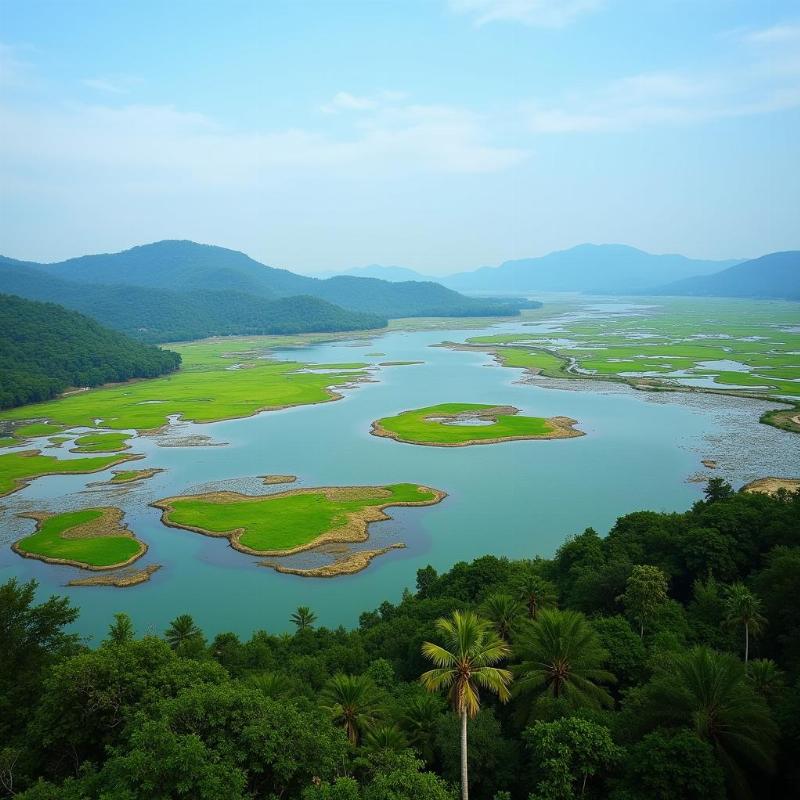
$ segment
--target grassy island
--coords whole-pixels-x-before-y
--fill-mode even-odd
[[[268,495],[252,496],[229,492],[222,492],[191,496],[179,496],[157,501],[151,505],[161,509],[164,524],[213,536],[227,537],[235,549],[254,555],[273,556],[289,555],[326,543],[350,543],[364,541],[368,538],[368,523],[389,519],[383,510],[392,506],[425,506],[440,502],[446,496],[442,491],[414,484],[402,483],[383,486],[329,487],[296,489]]]
[[[107,483],[118,484],[125,484],[145,480],[155,475],[164,471],[164,469],[158,468],[148,468],[150,469],[132,470],[114,470],[112,478]]]
[[[0,496],[6,495],[23,488],[34,479],[46,475],[69,474],[85,474],[97,472],[120,463],[141,457],[140,456],[120,454],[67,459],[59,459],[53,456],[44,455],[37,449],[0,454]]]
[[[83,435],[75,439],[75,446],[71,452],[86,453],[102,453],[117,452],[129,449],[130,445],[126,441],[130,438],[128,434],[112,432],[102,432]]]
[[[94,570],[113,569],[129,565],[147,551],[147,545],[140,541],[122,524],[123,514],[121,510],[113,507],[104,507],[54,514],[39,512],[24,513],[19,516],[35,519],[37,523],[36,532],[13,544],[12,548],[20,555],[52,563],[63,564]]]
[[[447,403],[425,408],[407,411],[393,417],[383,418],[372,423],[371,434],[410,444],[437,446],[462,446],[497,443],[516,440],[569,438],[585,435],[574,427],[576,421],[566,417],[541,418],[537,417],[518,416],[518,409],[510,406],[497,406],[468,403]]]

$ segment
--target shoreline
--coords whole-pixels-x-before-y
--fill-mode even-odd
[[[4,492],[0,490],[0,497],[7,496],[27,487],[32,482],[42,477],[64,475],[86,475],[101,472],[123,463],[142,459],[146,456],[139,454],[121,454],[116,460],[95,469],[74,470],[64,471],[45,471],[32,476],[17,478],[12,478],[15,484],[10,490]],[[22,451],[17,452],[16,455],[23,456],[30,456],[41,455],[42,451],[38,449]],[[96,454],[99,456],[105,455],[103,454]]]
[[[277,563],[265,561],[259,562],[259,566],[270,568],[282,574],[289,574],[304,577],[331,578],[343,575],[351,575],[362,571],[368,567],[374,559],[393,550],[404,549],[408,546],[404,543],[398,542],[385,547],[372,550],[353,551],[341,559],[319,567],[305,568],[288,567]]]
[[[788,407],[769,410],[761,414],[760,422],[792,433],[800,433],[800,412],[800,402],[764,393],[763,394],[741,390],[662,383],[648,383],[652,378],[628,378],[611,373],[603,374],[579,373],[570,369],[570,365],[566,358],[554,350],[542,347],[528,347],[533,352],[543,353],[557,358],[563,362],[561,369],[556,370],[534,367],[510,367],[503,363],[502,345],[470,344],[463,342],[443,341],[428,346],[448,349],[458,352],[481,352],[493,357],[499,366],[510,369],[518,369],[530,376],[541,376],[555,379],[572,380],[585,380],[624,384],[638,391],[649,392],[666,392],[694,394],[709,394],[719,396],[731,396],[771,403],[778,403]],[[771,417],[778,417],[774,421]]]

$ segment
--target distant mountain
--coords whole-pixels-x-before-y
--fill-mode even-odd
[[[355,330],[384,327],[386,323],[385,317],[346,310],[319,298],[300,296],[271,299],[237,290],[196,289],[184,291],[138,286],[91,284],[65,280],[35,264],[0,257],[0,291],[39,301],[55,302],[88,315],[100,322],[142,341],[153,342],[177,341],[232,334],[281,334]]]
[[[97,284],[118,284],[176,290],[234,290],[265,298],[307,295],[319,298],[353,311],[377,314],[384,317],[512,315],[517,313],[521,303],[503,300],[488,301],[465,297],[434,282],[414,282],[392,283],[372,278],[342,276],[321,280],[266,266],[237,251],[186,241],[169,240],[136,247],[119,253],[84,256],[53,264],[34,266],[50,275],[66,280]]]
[[[800,301],[800,251],[785,251],[768,254],[733,266],[711,275],[694,277],[670,283],[653,291],[654,294],[667,295],[721,296],[728,297],[759,298],[780,298]]]
[[[409,268],[400,266],[385,266],[377,264],[372,264],[367,266],[338,271],[332,271],[320,274],[318,277],[348,276],[374,278],[392,282],[417,281],[429,282],[431,278]]]
[[[52,398],[69,387],[97,386],[104,383],[122,381],[138,377],[153,377],[177,369],[181,357],[173,352],[136,342],[119,332],[106,329],[92,319],[54,304],[36,302],[0,293],[0,408],[7,408]]]
[[[681,255],[654,255],[625,245],[609,244],[603,245],[583,244],[567,250],[554,252],[541,257],[509,261],[497,267],[483,267],[475,271],[458,273],[442,280],[446,285],[459,291],[575,291],[593,293],[625,294],[685,277],[709,274],[737,263],[737,261],[708,261],[691,259]]]

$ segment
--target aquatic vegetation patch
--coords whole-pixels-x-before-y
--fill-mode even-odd
[[[115,484],[125,484],[145,480],[159,473],[164,471],[164,469],[158,468],[149,468],[151,469],[131,470],[115,470],[112,477],[108,483]]]
[[[93,433],[80,436],[73,441],[75,446],[70,452],[84,453],[101,452],[101,453],[118,452],[129,448],[127,441],[130,437],[128,434],[110,432],[108,433]]]
[[[598,312],[598,319],[554,319],[560,326],[558,332],[505,333],[468,338],[466,344],[442,343],[454,349],[474,349],[492,354],[504,366],[522,368],[548,377],[620,380],[640,388],[667,388],[787,397],[800,397],[800,334],[789,325],[797,316],[797,304],[787,301],[728,300],[711,298],[678,300],[659,298],[649,308],[641,307],[634,313]],[[638,379],[647,376],[646,385]]]
[[[43,455],[38,449],[0,454],[0,496],[9,494],[22,488],[36,478],[48,475],[71,474],[87,474],[101,471],[107,468],[129,460],[133,460],[142,457],[137,455],[119,454],[67,459],[59,459],[54,456]]]
[[[123,514],[119,508],[103,507],[53,514],[42,512],[23,513],[19,516],[35,519],[37,523],[36,532],[14,543],[12,547],[18,554],[52,563],[65,564],[88,569],[112,569],[128,565],[143,555],[148,547],[122,524]]]
[[[213,536],[227,537],[234,548],[250,554],[268,556],[290,555],[325,543],[365,541],[368,537],[368,524],[390,518],[383,510],[392,506],[424,506],[438,503],[445,497],[445,493],[433,488],[407,483],[383,486],[365,486],[306,488],[259,496],[222,492],[168,498],[152,503],[154,507],[161,509],[164,524]]]
[[[497,443],[516,440],[569,438],[585,435],[574,427],[576,421],[566,417],[545,418],[521,416],[518,409],[511,406],[497,406],[469,403],[447,403],[403,412],[395,416],[383,418],[372,423],[371,434],[411,444],[437,446],[461,446]]]

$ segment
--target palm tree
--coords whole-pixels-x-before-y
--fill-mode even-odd
[[[573,611],[545,610],[540,612],[536,621],[527,627],[516,643],[515,652],[518,661],[512,669],[516,678],[515,694],[546,696],[563,701],[573,708],[584,707],[596,708],[613,705],[613,700],[606,690],[597,683],[614,683],[616,677],[602,667],[609,656],[602,646],[596,633],[582,613]]]
[[[187,614],[182,614],[172,621],[165,633],[165,638],[171,647],[176,650],[182,645],[196,639],[202,635],[200,630],[195,623],[192,617]]]
[[[114,613],[114,622],[109,627],[108,639],[115,644],[122,644],[131,641],[134,637],[134,629],[132,621],[130,617],[126,612]]]
[[[435,625],[445,642],[445,647],[427,641],[422,644],[422,654],[435,664],[435,668],[424,673],[420,679],[424,687],[432,692],[448,688],[450,704],[461,719],[461,800],[468,800],[467,735],[467,718],[476,716],[480,708],[479,687],[495,693],[503,703],[510,698],[509,686],[513,675],[507,670],[492,666],[507,657],[510,651],[509,646],[493,631],[490,623],[480,618],[472,611],[454,611],[451,617],[438,619]]]
[[[434,695],[425,693],[414,697],[405,704],[400,719],[400,723],[406,734],[410,743],[420,754],[425,761],[429,763],[433,760],[433,742],[439,719],[442,713],[442,702],[440,698]]]
[[[323,688],[320,698],[320,705],[330,713],[333,721],[344,728],[351,743],[356,746],[364,733],[375,726],[383,716],[383,698],[378,688],[368,676],[339,674],[332,677]]]
[[[648,689],[649,704],[657,722],[661,718],[692,727],[698,736],[712,745],[734,793],[738,796],[748,796],[746,777],[741,764],[745,762],[765,771],[772,770],[778,732],[766,703],[747,682],[744,666],[735,656],[700,646],[676,657],[662,676],[654,680]]]
[[[761,602],[743,583],[735,583],[729,587],[725,601],[726,623],[732,626],[739,625],[744,626],[744,660],[746,666],[749,659],[749,641],[751,632],[756,637],[767,621],[761,614]]]
[[[556,601],[556,594],[554,585],[533,572],[529,572],[523,576],[518,587],[519,597],[525,604],[528,610],[529,618],[535,620],[539,609],[554,605]]]
[[[772,659],[755,659],[748,664],[747,677],[750,684],[757,694],[769,701],[777,695],[784,686],[784,680],[783,673]]]
[[[291,616],[291,620],[297,627],[299,632],[312,628],[317,618],[316,614],[307,606],[300,606]]]
[[[483,604],[482,609],[484,616],[492,622],[499,636],[508,642],[513,628],[518,624],[520,617],[523,612],[523,607],[519,601],[507,594],[495,593],[486,598]]]
[[[367,732],[364,738],[364,747],[372,752],[400,752],[407,748],[408,744],[407,740],[403,732],[395,725],[381,725]]]
[[[247,681],[250,685],[257,689],[264,695],[272,699],[280,699],[288,697],[292,695],[294,688],[292,681],[286,674],[278,672],[261,672],[263,673],[253,674],[248,676]]]

